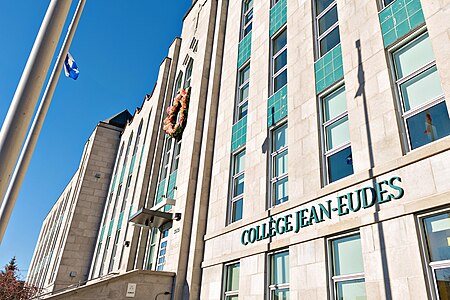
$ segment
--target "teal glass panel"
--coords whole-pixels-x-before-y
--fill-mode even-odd
[[[121,229],[122,225],[123,217],[124,213],[122,211],[119,215],[118,223],[117,225],[117,229]]]
[[[175,190],[176,184],[177,174],[177,170],[176,170],[170,174],[169,179],[168,188],[167,197],[170,199],[174,199]]]
[[[166,179],[163,180],[159,182],[157,189],[157,194],[155,204],[159,204],[162,200],[162,196],[164,195],[164,191]]]
[[[333,263],[334,275],[338,276],[364,272],[362,254],[360,234],[355,235],[349,236],[334,240],[333,243]]]
[[[404,102],[404,106],[405,112],[420,105],[430,100],[435,99],[443,94],[439,76],[436,67],[434,67],[414,77],[401,85],[400,86],[401,91]]]
[[[234,151],[245,144],[246,143],[247,123],[247,116],[244,116],[243,118],[233,125],[232,130],[232,151]]]
[[[426,234],[425,232],[427,246],[429,255],[431,261],[436,262],[434,261],[450,260],[450,213],[444,213],[423,219],[423,225],[424,223]]]
[[[271,8],[270,13],[270,36],[273,36],[287,21],[287,0],[280,0]]]
[[[129,171],[129,174],[133,172],[134,164],[135,166],[136,155],[133,155],[131,159]]]
[[[238,68],[240,68],[246,62],[247,62],[251,55],[251,46],[252,36],[252,32],[251,32],[245,36],[241,41],[239,44],[238,49]]]
[[[105,226],[103,226],[101,230],[101,232],[99,240],[101,242],[102,241],[105,230]]]
[[[343,68],[342,55],[341,45],[339,44],[328,52],[318,60],[316,61],[314,66],[315,70],[316,88],[316,93],[319,94],[344,76]]]
[[[287,116],[288,111],[287,110],[287,85],[285,85],[280,89],[268,99],[268,128],[274,125]]]
[[[114,220],[111,220],[109,225],[107,237],[108,235],[108,237],[111,236],[112,231],[114,222]]]
[[[428,32],[407,45],[398,50],[394,54],[395,67],[398,79],[402,78],[407,75],[408,75],[422,67],[431,62],[435,59],[431,43],[429,39]]]
[[[336,283],[337,287],[337,299],[348,300],[363,300],[367,299],[366,294],[364,279],[358,279],[360,280],[355,280],[338,282]]]
[[[395,0],[388,6],[379,13],[379,18],[385,47],[387,47],[410,32],[417,27],[423,24],[425,20],[421,5],[420,0]]]
[[[110,191],[111,193],[113,191],[116,183],[116,179],[117,177],[115,174],[112,181],[112,183]]]

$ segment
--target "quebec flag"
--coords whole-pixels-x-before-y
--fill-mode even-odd
[[[64,67],[65,75],[75,80],[78,78],[79,72],[77,65],[70,53],[67,53],[67,55],[64,62]]]

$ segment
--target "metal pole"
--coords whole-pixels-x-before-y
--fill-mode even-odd
[[[86,1],[80,0],[77,7],[71,23],[69,26],[67,33],[49,80],[29,133],[15,169],[0,209],[0,245],[2,240],[13,209],[27,170],[36,145],[49,107],[60,76],[64,61],[70,47]]]
[[[3,200],[12,173],[21,149],[33,114],[51,63],[67,17],[71,4],[72,0],[52,0],[50,3],[32,49],[8,112],[0,132],[0,201]]]

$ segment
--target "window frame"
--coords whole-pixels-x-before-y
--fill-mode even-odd
[[[338,181],[342,179],[346,178],[351,175],[344,177],[334,181],[330,181],[329,166],[328,158],[337,153],[349,147],[351,148],[351,138],[349,141],[329,150],[328,149],[328,139],[326,130],[329,126],[346,118],[348,118],[348,106],[345,111],[325,122],[325,104],[324,100],[328,97],[342,89],[345,91],[345,84],[343,79],[337,82],[316,97],[318,97],[319,118],[320,124],[320,140],[322,151],[321,157],[322,163],[322,178],[324,186]]]
[[[253,4],[254,0],[245,0],[243,1],[242,2],[242,7],[241,12],[242,10],[241,17],[241,24],[240,41],[246,37],[246,36],[252,32],[253,19],[253,15],[249,22],[246,25],[245,22],[246,18],[247,20],[247,15],[252,14],[253,14]],[[252,4],[250,8],[246,10],[245,11],[246,2],[252,2]],[[245,34],[247,27],[250,27],[250,30],[246,33]]]
[[[283,290],[287,290],[290,295],[290,283],[291,279],[290,272],[290,253],[289,248],[283,248],[285,249],[280,249],[267,254],[267,271],[268,269],[267,278],[267,282],[268,298],[269,300],[273,300],[273,293],[278,290],[278,291]],[[289,276],[289,282],[287,283],[276,284],[272,284],[273,277],[273,269],[274,271],[273,264],[274,266],[273,256],[280,253],[285,253],[283,252],[287,252],[289,261],[289,268],[287,269],[287,273]]]
[[[251,68],[250,64],[250,60],[249,60],[240,68],[239,69],[237,73],[238,73],[236,86],[237,86],[236,94],[235,109],[234,124],[236,123],[248,115],[248,106],[249,94],[245,99],[241,99],[241,93],[244,89],[246,86],[249,91],[250,87],[250,72]],[[241,83],[241,75],[243,75],[248,68],[248,70],[249,74],[248,79]],[[246,105],[247,105],[247,112],[245,116],[240,117],[241,108]]]
[[[330,33],[339,26],[339,14],[337,20],[337,21],[321,34],[320,35],[319,20],[324,16],[336,6],[337,10],[337,0],[335,0],[328,5],[323,11],[318,14],[317,7],[317,2],[321,0],[313,0],[314,21],[315,37],[317,60],[321,58],[337,46],[340,42],[332,48],[325,53],[321,54],[321,41]],[[340,37],[340,30],[339,35]]]
[[[230,189],[230,193],[228,203],[228,212],[227,225],[240,221],[243,218],[238,219],[234,219],[233,212],[234,204],[235,204],[242,199],[242,206],[244,202],[245,182],[245,160],[244,163],[243,170],[235,174],[236,168],[236,164],[238,156],[244,152],[244,160],[246,157],[246,147],[241,147],[232,153],[231,164]],[[238,178],[243,175],[244,177],[244,189],[242,193],[234,197],[235,187],[235,183]],[[241,214],[243,214],[243,205]]]
[[[427,27],[423,26],[417,31],[401,41],[386,49],[388,54],[388,59],[392,81],[395,86],[394,91],[396,104],[397,106],[400,128],[401,138],[404,149],[404,154],[426,146],[439,140],[432,141],[424,145],[413,148],[411,143],[410,134],[407,123],[407,120],[441,103],[445,102],[445,93],[444,93],[417,106],[405,112],[405,101],[401,89],[403,84],[417,77],[434,68],[437,68],[436,59],[434,59],[410,73],[405,75],[399,79],[397,75],[397,69],[398,67],[395,62],[395,54],[403,48],[408,46],[419,40],[422,37],[428,34]],[[441,89],[442,87],[442,82],[440,79]]]
[[[275,139],[274,136],[275,132],[285,126],[286,126],[286,137],[289,129],[287,121],[283,121],[279,124],[269,129],[270,135],[270,140],[269,167],[270,181],[269,179],[270,188],[270,192],[269,207],[274,207],[280,205],[289,201],[289,193],[288,193],[287,199],[279,203],[276,203],[275,190],[275,186],[277,182],[288,178],[289,173],[288,171],[280,175],[275,175],[276,168],[275,167],[276,161],[276,157],[281,154],[287,152],[288,159],[289,161],[289,156],[288,148],[289,144],[286,138],[286,145],[281,148],[277,150],[274,150],[275,146],[274,143]],[[288,187],[289,185],[289,179],[288,181]]]
[[[193,66],[194,60],[191,58],[190,58],[186,68],[185,76],[183,85],[183,89],[187,89],[187,88],[191,87],[192,76],[193,72]]]
[[[422,260],[422,264],[425,269],[426,275],[426,284],[429,292],[431,293],[432,299],[436,300],[440,299],[438,291],[437,281],[436,280],[435,271],[446,268],[450,268],[450,260],[431,261],[431,256],[429,250],[427,246],[426,234],[426,230],[423,221],[430,217],[436,216],[447,213],[450,214],[450,208],[446,206],[446,208],[435,210],[420,214],[416,216],[416,223],[418,230],[420,243],[420,247]]]
[[[229,272],[228,268],[233,265],[239,265],[239,281],[240,279],[240,262],[239,260],[237,261],[229,262],[225,264],[224,263],[223,274],[223,288],[222,299],[227,300],[229,296],[230,297],[239,297],[239,289],[237,290],[227,291],[228,283],[228,272]]]
[[[326,239],[326,248],[328,264],[327,264],[329,291],[329,295],[330,299],[334,300],[338,300],[337,289],[337,284],[341,282],[350,282],[359,280],[363,280],[364,284],[366,283],[365,276],[365,272],[356,273],[343,275],[334,275],[334,254],[333,241],[357,235],[359,235],[360,241],[362,241],[361,235],[360,231],[353,231],[330,237]]]
[[[280,87],[275,91],[275,79],[280,75],[286,70],[288,65],[287,58],[287,48],[288,44],[287,35],[287,24],[283,25],[270,39],[270,51],[271,55],[270,64],[270,96],[274,95],[274,94],[280,90],[286,85],[288,84],[288,79],[286,74],[286,84]],[[285,31],[286,35],[286,44],[279,50],[275,54],[274,49],[274,44],[275,40],[281,36]],[[285,52],[286,50],[286,64],[275,73],[275,60]]]

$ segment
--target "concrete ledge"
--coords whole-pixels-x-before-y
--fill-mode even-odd
[[[45,297],[45,299],[91,300],[114,299],[126,299],[128,284],[136,284],[135,295],[132,299],[139,300],[153,300],[158,296],[157,300],[170,299],[171,295],[164,295],[164,291],[172,293],[172,286],[175,273],[158,271],[135,270],[129,272],[111,277],[104,278],[100,278],[90,281],[82,286],[68,290],[63,291],[57,294]],[[40,297],[36,299],[44,299]]]

